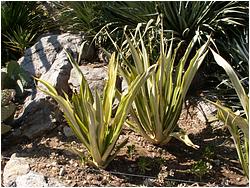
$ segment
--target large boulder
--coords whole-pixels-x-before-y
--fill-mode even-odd
[[[76,58],[79,53],[80,47],[82,43],[86,40],[82,35],[71,34],[69,33],[64,33],[66,34],[56,35],[52,35],[41,38],[38,42],[31,47],[27,49],[24,56],[18,60],[18,62],[21,66],[24,69],[32,75],[35,76],[40,77],[40,76],[48,71],[57,58],[58,53],[59,53],[64,49],[71,49],[75,58]],[[83,54],[81,58],[89,60],[95,56],[95,49],[92,45],[90,48],[86,45],[82,54]]]
[[[19,128],[14,131],[11,136],[17,141],[16,137],[23,138],[21,137],[26,137],[30,139],[33,139],[42,134],[55,128],[56,126],[55,122],[59,118],[60,113],[56,105],[49,100],[48,96],[39,90],[37,90],[34,87],[32,95],[26,98],[22,111],[16,119],[14,123],[19,125]],[[62,91],[69,93],[70,89],[67,83],[69,78],[71,69],[72,67],[64,51],[61,51],[57,56],[55,61],[47,72],[41,76],[41,79],[44,80],[52,85],[57,89],[58,93],[62,95]],[[44,89],[44,87],[40,82],[37,86]]]
[[[63,94],[62,91],[66,92],[64,93],[69,93],[70,89],[67,83],[69,79],[70,75],[70,72],[72,68],[72,66],[70,62],[67,57],[67,55],[65,51],[61,51],[57,56],[54,62],[51,66],[49,70],[39,78],[46,81],[49,83],[57,89],[58,93],[62,95]],[[38,84],[38,88],[39,87],[45,88],[42,86],[44,85],[39,82]]]
[[[70,53],[73,58],[79,62],[81,60],[85,62],[98,55],[97,54],[94,47],[89,47],[82,35],[79,35],[66,33],[59,35],[54,35],[42,37],[37,43],[27,50],[24,56],[18,62],[22,68],[26,70],[31,75],[38,77],[54,86],[58,92],[59,95],[63,95],[63,91],[69,95],[73,89],[79,90],[80,83],[79,80],[79,76],[74,68],[73,70],[71,64],[64,49],[65,49]],[[26,98],[22,109],[16,114],[14,123],[15,129],[3,139],[4,146],[10,143],[17,144],[25,137],[31,140],[48,132],[55,128],[60,123],[55,123],[61,120],[62,114],[53,100],[35,87],[31,89],[30,95]],[[102,93],[107,77],[108,76],[106,63],[100,64],[85,64],[80,67],[92,90],[96,87],[98,91]],[[44,89],[45,87],[40,82],[36,85],[40,88]],[[79,54],[82,54],[79,61]],[[83,46],[82,44],[87,44]]]
[[[98,92],[102,93],[103,89],[104,89],[105,81],[107,80],[108,76],[107,67],[105,66],[86,65],[81,65],[80,68],[84,76],[87,81],[92,92],[94,95],[94,89],[96,88]],[[80,76],[75,68],[74,67],[71,71],[69,80],[68,82],[72,90],[76,90],[79,91],[80,83]]]
[[[20,128],[15,129],[11,136],[17,140],[19,140],[15,138],[19,137],[21,138],[25,137],[29,139],[33,139],[55,128],[56,126],[55,122],[60,113],[56,105],[50,100],[48,98],[46,95],[39,91],[36,95],[35,99],[32,99],[32,96],[28,97],[23,107],[23,111],[19,114],[19,116],[16,120],[16,124],[18,124]]]
[[[73,57],[76,60],[82,43],[85,39],[79,35],[72,35],[67,33],[60,35],[54,35],[41,38],[36,44],[27,50],[24,57],[19,60],[19,62],[24,69],[32,75],[39,76],[43,80],[54,86],[61,96],[63,92],[70,93],[70,89],[67,83],[69,79],[72,66],[67,57],[66,52],[62,49],[66,49]],[[61,118],[58,118],[61,114],[56,105],[46,95],[36,88],[34,86],[30,95],[26,99],[22,108],[15,120],[14,124],[18,127],[2,141],[13,141],[13,144],[18,142],[25,137],[29,139],[33,139],[40,136],[56,127],[55,121]],[[44,89],[44,86],[39,82],[37,87]],[[87,51],[84,58],[86,58]]]

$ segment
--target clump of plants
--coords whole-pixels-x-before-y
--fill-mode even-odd
[[[88,151],[92,158],[92,164],[101,168],[105,168],[112,160],[120,149],[126,144],[128,139],[124,139],[119,145],[117,142],[125,120],[135,97],[141,86],[155,69],[156,66],[149,67],[149,69],[140,75],[137,76],[134,81],[130,83],[127,93],[120,93],[116,88],[116,82],[118,67],[118,60],[113,52],[109,62],[108,78],[101,98],[99,93],[95,90],[95,95],[92,94],[88,84],[83,74],[77,64],[68,53],[68,57],[74,67],[78,70],[81,80],[81,84],[79,93],[74,92],[71,98],[64,92],[64,98],[58,94],[55,88],[45,81],[38,79],[47,89],[40,88],[40,90],[52,97],[59,105],[69,125],[79,140],[81,141]],[[116,113],[112,117],[112,110],[115,100],[119,101]]]
[[[140,23],[134,33],[130,32],[130,36],[126,35],[126,39],[121,48],[117,47],[122,57],[122,62],[120,70],[122,75],[126,80],[128,84],[132,83],[137,76],[144,73],[153,63],[159,67],[157,69],[142,86],[134,101],[130,112],[132,118],[125,122],[136,131],[140,133],[144,138],[155,144],[163,145],[168,143],[172,137],[174,137],[184,142],[188,145],[194,148],[199,148],[191,142],[184,131],[174,132],[177,127],[177,122],[180,116],[186,94],[193,79],[197,71],[201,65],[207,53],[207,47],[209,43],[209,40],[197,50],[194,56],[190,58],[190,54],[198,38],[199,34],[198,32],[188,46],[184,54],[177,63],[176,58],[178,50],[181,46],[182,42],[179,43],[175,49],[173,49],[173,39],[167,41],[164,37],[163,23],[157,20],[155,26],[152,25],[153,21],[148,22],[145,30],[142,33],[140,29],[141,24]],[[157,43],[151,41],[158,41],[158,48],[152,45],[157,45]],[[159,49],[159,51],[155,51],[155,49]],[[156,25],[160,22],[159,26]]]
[[[193,174],[198,177],[199,177],[200,181],[207,173],[208,175],[211,170],[212,166],[210,163],[203,160],[200,160],[197,162],[193,165],[192,165],[191,169],[188,170],[189,173]]]

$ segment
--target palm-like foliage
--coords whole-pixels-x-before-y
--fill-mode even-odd
[[[244,110],[244,114],[245,118],[239,115],[236,115],[231,109],[224,106],[219,103],[213,103],[214,105],[218,107],[218,118],[224,122],[227,126],[233,138],[236,148],[241,165],[246,176],[249,177],[249,123],[248,125],[249,119],[249,98],[244,89],[241,83],[233,69],[228,62],[227,62],[218,54],[215,51],[211,50],[216,61],[221,67],[223,67],[230,79],[238,96],[242,106]]]
[[[46,13],[42,8],[40,3],[34,1],[32,2],[5,1],[6,2],[1,2],[1,27],[2,49],[2,53],[5,56],[9,54],[13,54],[18,58],[24,54],[25,49],[31,45],[35,40],[37,36],[48,29],[51,25],[51,21],[49,17],[44,13]]]
[[[103,7],[108,3],[104,2],[96,2],[82,1],[80,2],[72,1],[70,2],[55,2],[55,5],[60,12],[60,16],[59,14],[58,17],[64,30],[76,31],[80,31],[85,33],[88,37],[89,36],[93,37],[106,23],[103,18],[102,11]]]
[[[87,82],[79,68],[69,55],[69,57],[72,63],[79,72],[82,80],[79,93],[74,93],[70,102],[67,93],[64,98],[58,95],[56,90],[50,84],[40,80],[39,81],[45,85],[48,90],[41,90],[57,101],[63,112],[68,123],[78,138],[83,144],[86,147],[92,158],[94,165],[98,167],[105,168],[116,155],[120,148],[126,145],[127,139],[118,145],[116,145],[118,139],[128,112],[132,103],[132,102],[140,88],[150,74],[155,68],[151,67],[145,72],[142,74],[137,76],[133,82],[130,85],[127,93],[120,95],[115,87],[118,67],[118,63],[114,53],[111,57],[109,65],[108,80],[105,86],[102,99],[97,91],[95,93],[95,97],[93,97]],[[116,98],[119,99],[119,105],[113,119],[112,116],[112,107]]]
[[[191,41],[197,29],[201,30],[201,34],[209,34],[212,32],[222,34],[228,34],[227,31],[234,28],[238,26],[244,26],[244,27],[248,25],[248,2],[220,2],[198,1],[165,1],[159,2],[114,2],[109,4],[106,8],[106,14],[110,17],[114,17],[114,20],[118,22],[119,26],[123,27],[126,25],[130,26],[133,28],[139,23],[147,23],[150,19],[155,18],[160,14],[163,14],[164,20],[164,28],[168,30],[172,30],[177,38],[178,37],[182,40],[186,40]],[[234,27],[227,27],[232,26]]]
[[[190,141],[186,135],[179,133],[174,133],[182,108],[186,94],[195,74],[200,66],[206,55],[208,42],[207,42],[195,53],[190,62],[186,62],[194,45],[198,38],[198,33],[193,39],[189,45],[184,55],[178,63],[176,67],[174,67],[176,55],[178,50],[183,43],[179,43],[175,50],[172,50],[173,42],[172,39],[167,51],[167,44],[166,39],[164,42],[163,33],[163,26],[160,29],[155,31],[160,33],[160,40],[159,55],[156,62],[150,62],[151,51],[150,40],[145,40],[139,28],[136,32],[139,37],[139,41],[137,41],[135,35],[131,34],[132,39],[134,43],[131,40],[129,36],[124,44],[128,43],[129,47],[129,52],[123,52],[124,61],[121,67],[121,72],[129,84],[139,75],[145,72],[151,64],[157,64],[158,68],[140,89],[140,93],[136,97],[131,111],[132,121],[128,121],[126,122],[148,140],[155,144],[166,144],[171,138],[171,136],[175,137],[183,141],[188,145],[193,147],[197,147]],[[144,35],[152,29],[154,30],[158,28],[147,25],[148,31],[143,32]],[[189,63],[187,70],[184,71],[185,64]],[[129,56],[130,52],[132,56],[132,62],[131,64]]]
[[[228,30],[230,29],[230,26],[244,26],[247,22],[248,7],[244,3],[236,2],[217,2],[201,1],[189,2],[191,1],[184,2],[180,1],[174,2],[167,1],[169,2],[160,2],[158,6],[160,10],[164,15],[164,21],[167,28],[175,31],[177,35],[182,39],[191,39],[197,29],[198,29],[204,34],[210,34],[211,32],[220,34],[228,34]]]
[[[106,18],[112,19],[112,20],[115,24],[115,26],[122,28],[126,25],[131,29],[136,27],[138,23],[147,23],[150,19],[158,17],[158,13],[155,6],[155,3],[153,2],[127,1],[118,1],[116,2],[110,2],[103,10],[104,13]]]

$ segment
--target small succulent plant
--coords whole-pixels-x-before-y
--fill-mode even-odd
[[[24,91],[24,87],[26,87],[31,81],[31,77],[26,73],[24,69],[21,68],[19,64],[15,61],[9,61],[11,62],[7,62],[7,64],[6,68],[2,68],[1,71],[1,81],[2,79],[1,85],[1,89],[15,89],[17,95],[20,96],[22,95]]]

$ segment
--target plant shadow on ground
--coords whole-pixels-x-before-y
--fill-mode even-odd
[[[112,161],[106,170],[111,172],[115,175],[120,178],[124,178],[130,183],[138,185],[142,185],[145,179],[148,178],[157,178],[158,175],[161,169],[161,165],[165,162],[162,158],[158,157],[153,157],[155,158],[149,157],[141,156],[137,158],[134,160],[129,159],[125,156],[118,156],[117,158]]]
[[[234,173],[243,175],[241,169],[240,163],[238,162],[238,158],[237,153],[233,145],[230,134],[227,130],[218,129],[214,130],[212,126],[208,125],[198,134],[190,134],[189,137],[194,143],[200,146],[199,150],[195,150],[178,141],[179,140],[172,139],[167,145],[162,147],[164,149],[168,152],[176,157],[176,160],[172,160],[166,161],[166,165],[169,168],[174,170],[174,174],[175,178],[207,183],[214,182],[219,185],[224,181],[223,179],[229,177],[225,177],[224,171],[225,169]],[[189,171],[194,168],[194,163],[202,162],[211,164],[211,170],[207,169],[208,171],[201,176]],[[202,169],[199,170],[202,171]]]

